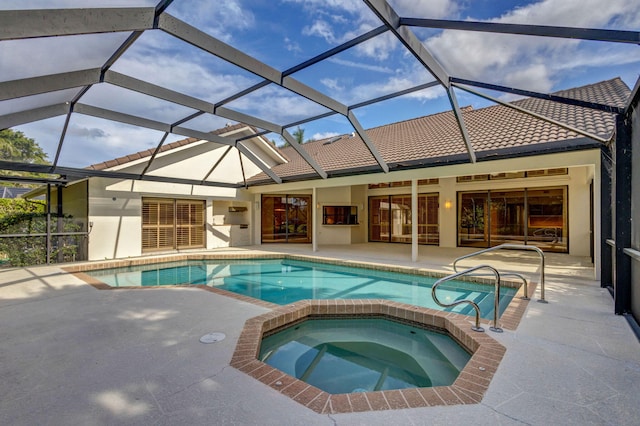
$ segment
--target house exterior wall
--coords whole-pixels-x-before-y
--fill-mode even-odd
[[[62,188],[62,201],[63,199],[62,212],[65,215],[69,215],[79,222],[86,222],[88,208],[87,197],[87,181],[82,181],[70,186]],[[51,211],[57,213],[57,193],[58,189],[52,187],[51,196]]]
[[[117,189],[111,189],[112,180],[101,178],[92,178],[89,182],[89,221],[93,223],[92,231],[89,237],[89,260],[98,260],[129,257],[141,255],[141,195],[133,191],[133,184],[128,192],[124,186]]]
[[[367,185],[355,185],[351,187],[351,203],[358,207],[358,216],[359,226],[354,226],[350,228],[351,243],[354,244],[365,243],[368,239],[368,215],[367,190]]]
[[[411,187],[402,187],[379,189],[368,189],[368,184],[418,179],[439,178],[438,185],[423,185],[418,188],[418,193],[439,193],[440,208],[439,217],[441,247],[457,247],[457,207],[458,193],[463,191],[557,187],[565,185],[568,189],[568,211],[569,255],[591,257],[591,230],[594,229],[594,263],[599,264],[599,233],[595,232],[599,227],[600,200],[598,187],[600,180],[600,150],[587,150],[482,162],[378,174],[362,175],[324,180],[307,181],[254,187],[247,190],[255,194],[255,201],[260,200],[260,194],[313,192],[315,187],[316,199],[313,207],[320,206],[317,210],[317,244],[352,244],[368,241],[368,197],[374,195],[411,193]],[[343,228],[322,225],[322,205],[358,205],[360,225],[352,227],[349,233],[343,232]],[[468,182],[457,182],[456,176],[555,168],[567,167],[569,171],[567,175]],[[591,199],[590,185],[594,181],[593,218],[589,215]],[[254,218],[255,235],[259,236],[259,211]],[[444,208],[448,201],[452,206],[448,209]]]
[[[234,225],[234,236],[239,245],[247,245],[252,243],[249,226],[246,231],[240,232],[239,222],[249,222],[252,195],[235,189],[207,187],[196,187],[188,185],[146,181],[125,181],[102,178],[90,178],[89,183],[89,221],[93,223],[93,228],[89,237],[89,260],[98,260],[138,256],[142,255],[141,240],[142,218],[142,197],[204,200],[206,204],[205,226],[206,230],[206,248],[224,247],[231,244],[231,229],[230,225]],[[220,237],[220,230],[214,226],[214,214],[226,217],[221,224],[227,227],[227,239]],[[228,208],[232,205],[242,205],[247,207],[247,213],[229,213]]]
[[[418,187],[418,193],[439,193],[440,247],[457,247],[457,203],[459,191],[535,188],[558,186],[568,186],[569,254],[577,256],[589,256],[591,231],[589,212],[591,181],[599,185],[600,150],[586,150],[549,155],[420,169],[318,180],[259,186],[239,190],[213,187],[196,187],[188,185],[142,181],[119,181],[102,178],[91,178],[89,182],[89,220],[94,224],[89,243],[89,256],[91,260],[118,258],[141,255],[141,218],[142,196],[206,200],[206,249],[234,245],[231,227],[247,224],[240,244],[260,244],[260,202],[262,194],[312,194],[313,231],[314,245],[363,243],[368,241],[368,197],[377,194],[410,194],[411,187],[369,189],[368,184],[373,183],[439,178],[438,183]],[[473,182],[456,182],[456,176],[548,168],[569,167],[569,175]],[[322,209],[323,205],[353,205],[358,207],[359,224],[346,226],[322,225]],[[599,197],[595,197],[593,224],[599,224]],[[230,206],[241,206],[247,209],[242,212],[229,212]],[[598,251],[593,259],[598,262]],[[598,240],[593,247],[600,247]],[[594,233],[597,241],[600,234]]]
[[[317,190],[317,203],[311,207],[318,209],[315,226],[317,227],[317,243],[321,245],[326,244],[352,244],[352,236],[351,232],[353,228],[360,225],[322,225],[322,209],[324,205],[345,206],[352,205],[351,186],[343,186],[345,187],[327,188],[322,188]],[[362,218],[360,222],[362,225]]]

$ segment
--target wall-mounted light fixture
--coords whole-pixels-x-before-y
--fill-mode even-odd
[[[451,200],[447,199],[444,204],[445,209],[449,210],[452,206],[452,204]]]

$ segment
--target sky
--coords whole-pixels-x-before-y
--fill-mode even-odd
[[[640,73],[640,49],[638,45],[419,28],[413,27],[414,34],[451,76],[546,93],[619,77],[632,89]],[[166,12],[278,70],[283,71],[382,25],[380,21],[362,0],[175,0]],[[640,31],[640,2],[625,0],[544,0],[538,1],[494,0],[388,0],[400,17],[462,20]],[[115,63],[112,70],[214,103],[263,80],[261,78],[158,30],[146,31]],[[351,105],[435,80],[389,31],[291,76],[297,80],[345,104]],[[101,66],[129,34],[113,33],[0,42],[0,82]],[[81,167],[157,146],[163,133],[73,113],[60,155],[59,166]],[[224,106],[283,126],[328,110],[281,87],[271,84]],[[82,103],[118,111],[171,124],[193,114],[194,110],[104,83],[93,86],[81,99]],[[439,86],[352,110],[364,129],[452,109],[444,88]],[[155,6],[156,0],[0,0],[0,9]],[[53,161],[64,123],[63,116],[15,127],[38,142]],[[73,99],[80,88],[0,102],[0,115]],[[319,139],[354,131],[346,117],[336,115],[301,125],[306,139]],[[208,115],[186,122],[181,126],[208,132],[224,126],[229,120]],[[458,104],[478,108],[490,105],[485,99],[457,90]],[[281,143],[280,135],[270,134],[266,137]],[[499,93],[489,94],[508,100],[513,97]],[[173,134],[166,142],[185,138]]]

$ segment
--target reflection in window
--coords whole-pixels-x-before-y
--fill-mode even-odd
[[[528,193],[528,240],[533,242],[537,245],[543,247],[552,248],[557,245],[566,247],[566,231],[567,227],[565,201],[565,191],[562,187],[557,189],[531,190]]]
[[[411,195],[403,195],[369,196],[369,241],[395,242],[410,243],[412,239],[412,202]],[[439,224],[438,220],[439,212],[438,194],[418,194],[418,244],[439,244]]]
[[[484,248],[506,243],[535,245],[547,251],[568,252],[567,187],[554,188],[510,190],[504,191],[486,191],[459,193],[458,214],[458,245],[463,246]]]
[[[311,243],[311,213],[309,208],[312,197],[305,195],[262,195],[261,222],[261,239],[262,243],[275,242],[304,243]]]
[[[357,225],[358,221],[357,206],[323,206],[323,216],[322,223],[325,225]]]
[[[384,183],[370,184],[368,186],[369,189],[386,188],[395,187],[410,187],[412,183],[411,179],[406,181],[396,181],[388,183]],[[422,179],[418,180],[418,186],[429,185],[434,185],[439,183],[439,178],[430,178],[426,179]]]

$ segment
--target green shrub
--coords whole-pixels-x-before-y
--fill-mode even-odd
[[[46,215],[43,205],[39,206],[32,203],[8,203],[1,199],[0,208],[3,212],[0,216],[0,234],[33,234],[46,233]],[[25,236],[23,237],[8,237],[0,238],[0,251],[4,256],[5,262],[13,266],[26,266],[46,263],[46,237],[40,236]],[[84,236],[76,236],[51,237],[52,244],[50,258],[51,262],[61,261],[74,261],[77,254],[79,243]],[[62,216],[62,232],[76,232],[81,229],[81,225],[75,222],[71,216]],[[51,214],[50,232],[57,232],[59,216],[55,214]],[[23,200],[8,200],[13,202]]]
[[[18,213],[26,213],[45,212],[46,207],[46,203],[43,201],[29,201],[20,198],[16,199],[6,199],[2,198],[0,201],[0,220],[6,216]]]

